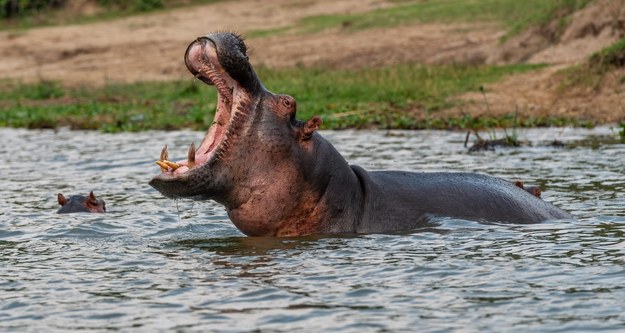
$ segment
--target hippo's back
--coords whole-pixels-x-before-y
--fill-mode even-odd
[[[409,227],[416,221],[431,215],[482,221],[525,224],[530,223],[537,223],[548,220],[573,218],[570,214],[541,199],[532,195],[510,182],[494,177],[471,173],[419,173],[396,171],[385,171],[367,172],[360,168],[353,166],[354,170],[364,184],[368,204],[369,226],[374,228],[377,223],[389,223],[399,230]]]

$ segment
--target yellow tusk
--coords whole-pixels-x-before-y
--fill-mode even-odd
[[[168,165],[161,161],[156,161],[155,163],[160,166],[162,172],[167,172],[168,170]]]
[[[163,160],[164,163],[172,169],[175,170],[179,168],[180,166],[180,165],[174,162],[165,160],[164,162]]]

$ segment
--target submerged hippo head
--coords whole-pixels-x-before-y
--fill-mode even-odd
[[[167,146],[163,150],[159,163],[162,172],[150,181],[150,185],[169,198],[186,197],[215,200],[225,205],[232,220],[244,233],[257,235],[275,234],[276,224],[284,221],[284,215],[294,216],[292,210],[299,208],[300,197],[308,195],[305,188],[315,185],[307,180],[315,153],[311,138],[322,121],[316,116],[306,122],[295,120],[296,106],[295,100],[290,96],[273,94],[264,88],[248,60],[247,49],[242,39],[235,34],[219,32],[200,37],[190,44],[185,53],[185,63],[190,72],[203,82],[217,88],[217,108],[213,123],[197,148],[192,144],[189,150],[187,161],[168,162]],[[272,202],[270,208],[264,209],[263,202]],[[280,207],[276,209],[276,201]]]
[[[61,193],[57,193],[57,198],[58,204],[62,207],[56,212],[61,214],[66,213],[82,212],[97,213],[102,213],[106,212],[106,208],[104,200],[96,198],[92,190],[88,196],[77,195],[73,195],[67,198]]]

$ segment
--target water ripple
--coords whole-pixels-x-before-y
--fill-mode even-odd
[[[486,224],[463,220],[442,218],[407,235],[367,235],[344,237],[249,238],[242,235],[229,221],[224,208],[212,202],[172,201],[164,198],[146,184],[157,168],[152,164],[164,142],[168,142],[173,155],[201,137],[201,132],[156,132],[112,135],[94,132],[0,129],[3,155],[12,157],[0,165],[3,189],[0,216],[0,331],[186,331],[229,332],[254,331],[291,332],[295,331],[370,332],[407,331],[434,332],[625,331],[625,288],[622,283],[625,265],[625,145],[614,142],[615,133],[608,128],[521,130],[520,136],[531,141],[532,147],[468,154],[463,146],[464,133],[437,131],[323,132],[351,162],[369,169],[391,169],[433,171],[476,171],[543,187],[544,198],[574,213],[578,219],[533,225]],[[107,201],[108,214],[56,214],[56,193],[85,194],[92,190]],[[564,149],[546,146],[555,139],[565,142]]]

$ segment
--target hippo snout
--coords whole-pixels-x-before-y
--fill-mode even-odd
[[[203,63],[208,63],[209,61],[207,54],[207,44],[212,42],[206,37],[199,37],[188,46],[186,50],[184,58],[185,64],[188,70],[196,77],[205,83],[211,85],[215,85],[209,78],[198,74]],[[215,48],[214,43],[210,48],[214,50]]]

